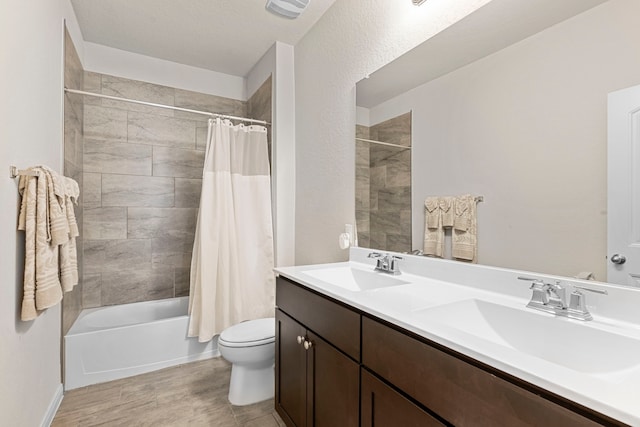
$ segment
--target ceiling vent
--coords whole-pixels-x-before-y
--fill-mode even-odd
[[[306,8],[310,2],[310,0],[268,0],[266,4],[266,9],[272,13],[290,19],[294,19],[298,17]]]

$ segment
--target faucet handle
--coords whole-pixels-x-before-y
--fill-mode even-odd
[[[592,320],[593,318],[586,305],[585,295],[578,289],[576,289],[570,294],[570,299],[569,306],[567,312],[568,317],[580,320]]]
[[[545,289],[549,297],[549,302],[553,303],[560,306],[560,308],[567,308],[566,295],[566,289],[562,286],[560,281],[556,281],[555,284],[545,284]]]
[[[376,252],[372,252],[368,254],[367,258],[373,258],[378,259],[383,257],[385,256],[380,253]]]

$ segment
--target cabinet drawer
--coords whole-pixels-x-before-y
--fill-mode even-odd
[[[356,361],[360,361],[360,314],[324,297],[316,294],[281,277],[277,277],[276,304],[280,309],[351,357]]]
[[[518,426],[594,426],[599,424],[566,408],[519,387],[467,362],[369,318],[362,317],[362,363],[367,367],[455,426],[495,426],[499,425]]]

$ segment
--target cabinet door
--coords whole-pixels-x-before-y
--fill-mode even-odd
[[[298,336],[305,337],[305,328],[279,310],[276,310],[276,372],[276,390],[275,395],[277,412],[289,426],[303,427],[307,425],[306,404],[306,386],[307,352],[297,340]]]
[[[307,336],[312,345],[308,351],[308,366],[307,370],[308,380],[308,388],[309,426],[320,427],[357,427],[359,423],[359,364],[354,361],[325,341],[316,335],[308,331]]]
[[[361,403],[362,413],[362,427],[394,427],[398,426],[409,427],[440,427],[444,425],[421,408],[378,379],[367,371],[363,369],[361,374],[362,378]]]

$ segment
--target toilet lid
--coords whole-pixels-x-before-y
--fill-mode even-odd
[[[219,344],[230,346],[254,346],[269,343],[275,341],[275,318],[263,318],[239,323],[224,330],[220,335],[219,340]]]

